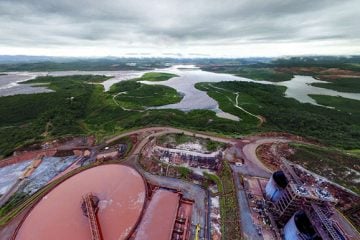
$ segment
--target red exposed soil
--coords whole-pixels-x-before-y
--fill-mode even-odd
[[[17,163],[28,160],[33,159],[39,156],[49,156],[47,157],[56,156],[67,156],[75,154],[82,154],[82,151],[88,149],[88,147],[93,146],[95,142],[95,138],[92,136],[87,137],[70,137],[58,139],[51,142],[47,142],[42,144],[36,144],[29,146],[20,148],[16,150],[12,156],[4,159],[0,159],[0,168],[12,164]]]
[[[294,153],[292,149],[289,147],[288,143],[267,143],[261,145],[257,148],[256,152],[258,156],[267,167],[272,170],[275,171],[279,169],[281,162],[281,157],[287,158]]]
[[[327,69],[323,71],[321,71],[321,74],[324,75],[344,75],[359,76],[360,78],[360,72],[350,71],[352,70],[346,70],[335,68],[331,68]]]
[[[331,81],[336,79],[347,78],[360,78],[360,76],[352,75],[322,75],[316,78],[320,79],[318,80]]]
[[[14,156],[1,160],[0,161],[0,168],[11,164],[17,163],[28,160],[33,159],[41,155],[44,156],[54,156],[57,151],[56,149],[49,149],[45,150],[40,150],[28,152],[22,152],[21,154]]]
[[[336,68],[311,67],[310,67],[290,67],[286,68],[276,68],[277,71],[282,72],[298,75],[310,75],[315,77],[320,80],[330,81],[334,79],[345,78],[360,78],[360,72],[353,71]]]
[[[351,70],[347,70],[336,68],[315,67],[288,67],[284,68],[280,67],[275,69],[278,71],[295,74],[304,74],[323,75],[347,75],[360,76],[360,72],[353,71]]]
[[[279,67],[275,69],[277,70],[276,71],[288,73],[292,74],[296,74],[300,75],[317,74],[321,73],[323,71],[327,70],[327,68],[319,67]]]

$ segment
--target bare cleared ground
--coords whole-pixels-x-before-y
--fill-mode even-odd
[[[277,68],[276,70],[281,72],[290,73],[297,75],[312,75],[316,76],[320,80],[329,80],[339,78],[346,78],[353,77],[357,78],[360,77],[360,72],[353,71],[336,68],[313,67],[288,67],[286,68]]]

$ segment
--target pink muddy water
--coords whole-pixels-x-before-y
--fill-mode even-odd
[[[82,196],[90,192],[96,195],[100,200],[99,205],[98,218],[102,235],[104,240],[113,240],[126,239],[132,231],[141,215],[145,200],[146,186],[141,176],[134,169],[121,165],[111,164],[96,167],[86,170],[70,178],[62,183],[45,196],[40,201],[29,214],[20,228],[16,237],[17,240],[65,240],[63,239],[86,240],[91,239],[90,229],[88,221],[81,210]]]
[[[174,224],[176,219],[179,203],[180,198],[179,194],[170,191],[164,190],[157,190],[154,194],[145,212],[142,220],[137,230],[135,240],[166,240],[171,239]]]

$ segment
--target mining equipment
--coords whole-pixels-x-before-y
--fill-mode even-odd
[[[200,230],[201,229],[200,224],[198,224],[196,225],[195,236],[195,240],[199,240],[199,236]]]
[[[99,200],[96,196],[91,193],[89,193],[83,196],[83,202],[81,206],[82,209],[84,214],[88,219],[89,221],[89,225],[91,233],[91,240],[102,240],[100,229],[100,227],[96,214],[98,210],[98,206]]]

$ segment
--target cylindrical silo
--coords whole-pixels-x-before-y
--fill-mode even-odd
[[[266,197],[272,201],[273,202],[275,202],[279,200],[281,196],[283,191],[287,185],[288,183],[288,181],[286,177],[282,171],[277,171],[272,174],[272,176],[267,184],[265,189],[266,195]]]
[[[318,239],[315,231],[309,219],[305,213],[305,212],[301,210],[296,212],[293,216],[287,223],[284,228],[284,239],[287,240],[307,240]]]

